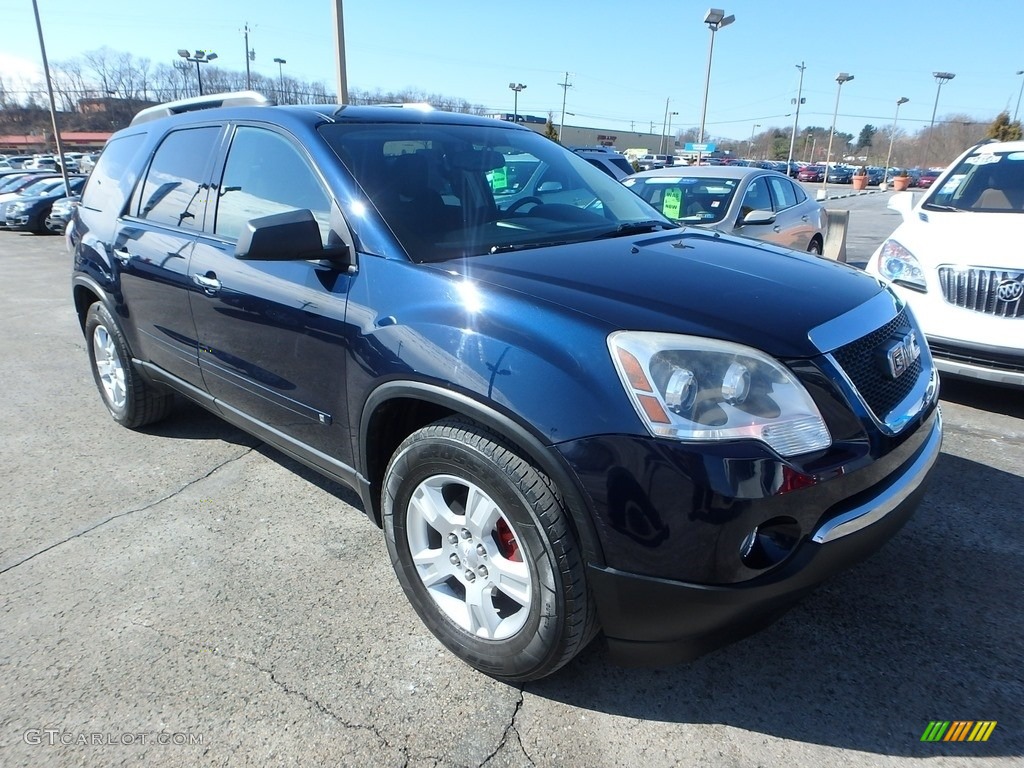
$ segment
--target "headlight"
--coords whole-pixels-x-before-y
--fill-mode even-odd
[[[757,350],[737,344],[698,337],[661,333],[621,331],[609,335],[608,343],[613,363],[637,412],[652,435],[687,441],[754,439],[765,443],[782,456],[788,457],[826,448],[831,444],[831,437],[818,409],[805,389],[788,369]]]
[[[24,203],[16,202],[8,205],[6,210],[8,214],[15,215],[21,214],[28,206]]]
[[[879,273],[886,279],[894,283],[922,292],[928,292],[923,271],[918,261],[914,255],[897,241],[889,239],[884,242],[879,255]]]

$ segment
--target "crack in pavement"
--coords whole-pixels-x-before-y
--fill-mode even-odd
[[[136,509],[131,509],[111,515],[105,518],[87,525],[63,539],[48,545],[18,560],[0,566],[0,576],[55,548],[87,534],[117,519],[148,510],[180,494],[192,486],[210,477],[220,469],[243,458],[260,446],[255,446],[247,449],[237,456],[231,457],[218,464],[201,476],[190,480],[179,488],[160,498]]]
[[[223,653],[218,647],[199,642],[183,639],[174,634],[160,629],[150,624],[129,620],[132,625],[150,630],[161,637],[169,638],[179,645],[191,646],[220,658],[237,662],[263,673],[273,683],[288,695],[297,696],[319,712],[325,715],[347,729],[369,731],[383,747],[395,750],[404,757],[403,767],[407,767],[411,760],[408,747],[400,747],[392,744],[376,727],[359,723],[350,723],[317,700],[301,690],[293,688],[286,682],[278,678],[274,670],[266,668],[253,660],[238,656]]]
[[[504,747],[507,744],[510,731],[514,734],[520,750],[531,766],[536,764],[525,749],[520,734],[516,725],[516,720],[521,710],[524,703],[524,692],[522,687],[518,687],[519,694],[511,717],[508,724],[503,732],[501,739],[496,747],[477,768],[482,768],[494,758]]]

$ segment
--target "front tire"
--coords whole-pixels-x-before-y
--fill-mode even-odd
[[[103,401],[114,420],[123,426],[133,429],[159,421],[167,415],[173,403],[173,394],[159,390],[141,377],[132,365],[130,351],[119,326],[105,306],[97,301],[89,307],[86,317],[85,334],[93,376]]]
[[[585,582],[585,569],[565,511],[549,479],[499,436],[471,422],[449,418],[416,431],[399,446],[386,471],[383,494],[384,526],[391,561],[409,600],[427,627],[446,647],[467,663],[490,676],[512,682],[535,680],[553,673],[576,655],[596,634],[595,610]]]

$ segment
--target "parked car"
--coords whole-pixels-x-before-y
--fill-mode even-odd
[[[867,184],[870,186],[880,185],[883,181],[885,174],[885,169],[878,167],[872,167],[874,166],[866,168]]]
[[[647,170],[668,167],[674,164],[674,156],[670,155],[652,154],[647,154],[642,156],[637,160],[637,164],[641,170]]]
[[[45,220],[45,224],[46,230],[54,234],[65,235],[66,228],[76,206],[80,200],[80,194],[74,194],[59,199],[54,202]]]
[[[889,283],[894,292],[915,311],[942,374],[1024,388],[1024,263],[1017,248],[1007,245],[1024,241],[1024,142],[982,143],[969,149],[943,173],[919,202],[914,192],[899,192],[890,199],[889,206],[903,214],[903,222],[876,251],[865,269]]]
[[[63,185],[63,179],[59,176],[52,176],[45,174],[37,174],[39,176],[27,177],[19,184],[0,194],[0,228],[6,228],[6,215],[7,207],[13,202],[28,197],[34,197],[48,192]]]
[[[455,654],[486,674],[520,683],[553,673],[602,631],[613,656],[661,664],[699,655],[768,622],[822,580],[869,555],[896,532],[917,505],[942,441],[936,375],[911,313],[875,279],[844,265],[738,238],[676,223],[580,157],[520,124],[398,106],[272,106],[256,94],[219,94],[147,108],[110,139],[88,181],[66,236],[73,255],[72,294],[101,401],[116,423],[137,429],[171,414],[172,392],[190,399],[321,473],[358,489],[366,515],[384,529],[381,546],[339,557],[336,573],[323,574],[325,590],[367,559],[388,557],[412,606],[432,633]],[[506,166],[510,157],[532,157],[545,181],[511,191]],[[899,352],[909,366],[863,364]],[[877,620],[851,602],[849,622]],[[394,631],[403,619],[388,614],[378,631]]]
[[[916,186],[922,189],[929,189],[940,175],[942,172],[935,170],[926,170],[920,174],[916,181]]]
[[[575,149],[574,151],[592,165],[598,168],[616,180],[621,180],[635,172],[634,168],[624,156],[610,151],[597,151],[589,149]]]
[[[826,215],[821,206],[807,195],[802,188],[783,174],[754,167],[721,166],[662,169],[634,174],[622,182],[668,218],[681,224],[705,227],[722,232],[767,241],[788,248],[822,254]]]
[[[54,203],[59,199],[80,192],[85,182],[85,176],[68,177],[68,187],[61,179],[58,184],[36,194],[25,194],[7,203],[4,213],[4,217],[7,229],[17,231],[26,231],[36,234],[48,234],[46,220]]]
[[[851,184],[854,170],[848,167],[835,165],[828,168],[827,179],[828,183],[847,184]]]
[[[822,165],[809,165],[800,169],[797,174],[797,179],[802,182],[818,182],[823,181],[825,169]]]

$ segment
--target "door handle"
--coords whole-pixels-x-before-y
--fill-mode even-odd
[[[781,232],[781,227],[777,225],[773,227],[773,231],[777,233]]]
[[[193,276],[193,281],[208,293],[211,294],[217,291],[221,288],[221,284],[214,272],[210,271],[205,274],[195,273]]]
[[[808,222],[809,221],[809,217],[807,215],[803,215],[800,219],[804,222]]]
[[[131,258],[131,253],[125,248],[114,248],[112,252],[115,259],[123,265],[127,265]]]

